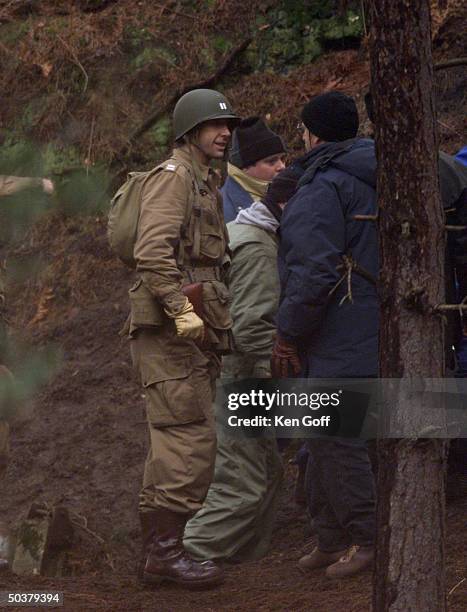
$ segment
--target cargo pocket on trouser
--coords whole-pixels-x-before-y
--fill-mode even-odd
[[[145,388],[148,422],[155,428],[187,424],[205,420],[205,412],[193,379],[193,356],[189,355],[183,356],[174,356],[151,355],[147,356],[141,356],[140,367],[143,386]]]
[[[216,447],[215,425],[211,402],[207,361],[201,353],[189,355],[172,355],[168,352],[163,354],[146,354],[140,356],[139,363],[146,399],[146,405],[151,445],[151,451],[146,463],[142,499],[146,505],[166,508],[179,513],[194,513],[201,507],[213,476]]]

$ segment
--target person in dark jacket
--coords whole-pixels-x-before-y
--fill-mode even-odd
[[[440,150],[438,157],[438,165],[441,199],[446,218],[446,224],[453,226],[467,226],[467,147],[463,147],[454,157]],[[461,231],[457,230],[448,232],[445,257],[446,303],[459,303],[467,297],[467,230]],[[467,376],[467,351],[463,321],[458,312],[450,312],[446,317],[447,323],[445,333],[445,355],[446,375]],[[373,125],[375,121],[373,100],[371,93],[367,92],[364,98],[367,115]]]
[[[378,244],[375,224],[356,221],[354,215],[371,215],[376,213],[376,160],[373,140],[356,138],[359,122],[354,100],[339,92],[328,92],[312,99],[302,110],[303,139],[309,154],[300,160],[305,170],[295,195],[287,205],[281,220],[279,259],[281,296],[277,319],[277,335],[272,358],[274,376],[299,375],[304,378],[376,377],[378,373],[378,300],[375,282],[379,270]],[[318,538],[318,546],[298,562],[303,571],[325,567],[327,577],[337,578],[354,574],[369,567],[374,559],[375,513],[375,486],[365,441],[356,439],[328,439],[310,438],[308,444],[312,459],[312,510]],[[352,271],[350,297],[347,282],[338,283],[346,276],[348,265],[357,265],[364,275]]]
[[[462,147],[451,160],[452,173],[458,178],[457,183],[450,189],[451,197],[450,207],[455,219],[449,219],[451,223],[467,226],[467,147]],[[457,303],[467,298],[467,231],[460,232],[456,231],[448,235],[448,246],[451,246],[453,265],[456,277]],[[465,315],[461,319],[461,330],[460,337],[455,338],[457,365],[456,375],[460,377],[467,377],[467,319]],[[441,190],[443,189],[442,175],[440,172]],[[462,177],[459,169],[462,164]]]
[[[243,120],[233,132],[232,143],[229,155],[228,176],[224,185],[221,190],[223,198],[224,216],[226,223],[234,220],[240,211],[249,207],[253,202],[264,197],[271,181],[277,173],[285,168],[284,160],[286,149],[281,137],[270,129],[260,117],[250,117]]]
[[[447,225],[457,226],[457,230],[448,232],[445,253],[445,287],[447,303],[460,303],[467,298],[467,216],[467,147],[462,147],[454,157],[440,150],[438,157],[438,167],[441,198]],[[466,317],[454,310],[444,316],[446,322],[444,338],[446,376],[453,376],[463,378],[467,376],[467,330]],[[452,440],[448,451],[448,466],[446,482],[447,501],[467,494],[467,441],[461,438]],[[375,123],[373,100],[370,92],[366,92],[364,99],[366,110],[371,123]],[[459,229],[463,226],[464,230]]]

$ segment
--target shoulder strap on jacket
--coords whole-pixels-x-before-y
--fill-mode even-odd
[[[190,178],[192,188],[186,209],[184,221],[181,230],[181,239],[179,245],[177,256],[177,263],[179,267],[183,266],[185,251],[184,238],[186,238],[192,216],[194,216],[194,242],[191,256],[195,259],[199,259],[200,253],[200,246],[201,238],[200,223],[201,211],[200,207],[196,205],[196,196],[200,194],[200,188],[192,167],[188,164],[184,163],[177,159],[175,162],[186,169]]]

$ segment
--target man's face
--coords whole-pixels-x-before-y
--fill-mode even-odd
[[[253,177],[265,181],[271,181],[279,172],[285,168],[284,160],[285,156],[284,154],[277,154],[262,159],[255,163],[254,165],[244,168],[244,172]]]
[[[229,123],[227,120],[219,119],[206,121],[199,128],[196,140],[196,144],[198,147],[208,159],[222,159],[231,136],[231,132],[229,127]]]

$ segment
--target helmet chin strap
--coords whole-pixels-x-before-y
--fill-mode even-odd
[[[205,162],[207,166],[211,160],[196,142],[190,138],[187,139],[187,140],[190,151],[192,154],[194,153],[193,148],[197,149],[202,156],[202,157]]]

